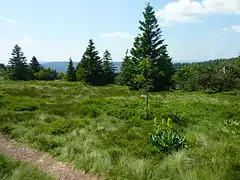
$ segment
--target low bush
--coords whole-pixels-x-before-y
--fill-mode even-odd
[[[51,152],[56,148],[60,147],[63,145],[59,142],[58,142],[50,137],[51,136],[37,136],[33,137],[29,137],[30,142],[32,142],[35,146],[41,150],[45,151],[46,152]]]
[[[12,101],[12,102],[7,104],[7,109],[10,111],[34,111],[38,109],[41,104],[37,104],[39,103],[31,100],[32,99],[24,98],[17,98],[13,100]]]
[[[82,129],[85,125],[79,121],[77,120],[64,120],[60,119],[62,120],[58,120],[51,122],[53,123],[47,124],[43,124],[39,126],[35,129],[35,133],[39,134],[44,133],[54,135],[58,135],[65,134],[71,131],[76,127],[81,127]]]
[[[26,111],[6,111],[1,113],[0,114],[0,124],[7,123],[5,122],[17,123],[24,122],[34,118],[35,116],[34,112]]]
[[[186,139],[175,131],[174,131],[172,127],[172,123],[170,118],[168,118],[167,122],[164,118],[159,124],[155,118],[154,123],[154,127],[153,132],[154,133],[150,134],[149,142],[154,146],[158,147],[160,151],[166,153],[170,153],[175,150],[177,151],[183,148],[187,148],[187,143]]]
[[[82,107],[77,107],[79,108],[74,111],[76,113],[73,113],[80,117],[85,117],[87,116],[91,118],[97,118],[100,114],[100,112],[96,107],[92,106],[80,106]]]
[[[15,160],[7,156],[0,154],[0,179],[3,180],[33,180],[31,179],[38,180],[52,180],[53,178],[46,174],[42,172],[37,168],[27,163],[24,163],[17,160]]]
[[[107,115],[123,120],[128,120],[134,117],[136,114],[132,109],[124,108],[121,108],[117,109],[110,109],[107,111]]]
[[[1,132],[8,135],[11,134],[12,130],[14,129],[12,125],[10,124],[2,124],[4,125],[0,125],[0,132]]]
[[[0,155],[0,179],[4,179],[10,171],[11,173],[13,168],[14,169],[17,165],[18,167],[18,163],[12,163],[11,160],[10,162],[8,158],[2,155]]]

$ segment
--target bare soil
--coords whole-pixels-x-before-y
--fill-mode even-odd
[[[57,179],[62,180],[94,180],[101,179],[92,175],[86,174],[83,172],[79,171],[74,168],[74,166],[69,163],[65,163],[56,161],[56,160],[40,151],[32,148],[30,148],[25,144],[23,144],[17,143],[3,135],[0,134],[0,154],[4,154],[22,161],[30,163],[38,167],[42,171],[51,175]]]

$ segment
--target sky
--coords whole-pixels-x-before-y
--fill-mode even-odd
[[[182,61],[200,61],[221,58],[236,57],[240,51],[240,0],[137,0],[51,0],[43,0],[39,1],[27,0],[0,0],[0,62],[7,63],[11,55],[12,48],[16,44],[20,45],[28,61],[35,55],[39,61],[67,61],[70,57],[75,61],[80,61],[81,57],[87,46],[89,39],[93,39],[101,56],[107,48],[112,55],[113,61],[121,61],[124,55],[126,50],[131,48],[133,43],[134,38],[139,32],[139,20],[143,19],[142,13],[147,2],[151,3],[155,10],[157,19],[162,30],[162,34],[168,47],[169,54],[175,62]]]

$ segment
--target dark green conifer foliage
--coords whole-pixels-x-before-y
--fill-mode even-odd
[[[99,56],[99,54],[92,39],[90,39],[89,42],[88,46],[85,51],[81,60],[77,68],[77,76],[78,80],[80,80],[88,84],[93,85],[104,85],[104,75],[102,63],[101,59]]]
[[[8,66],[9,78],[12,80],[29,80],[29,70],[26,62],[26,58],[23,53],[20,46],[16,45],[15,45],[13,49],[11,54],[12,56],[9,60]]]
[[[30,67],[34,73],[39,72],[41,68],[42,68],[37,59],[35,56],[33,56],[30,63]]]
[[[131,55],[130,57],[127,49],[124,59],[123,57],[123,61],[121,65],[121,71],[119,75],[119,83],[122,85],[128,85],[128,86],[133,83],[132,81],[134,78],[135,70],[136,68],[134,63],[131,58]]]
[[[2,69],[3,70],[7,69],[6,68],[4,64],[0,64],[0,71]]]
[[[153,7],[148,3],[143,13],[144,19],[143,21],[139,21],[140,25],[139,29],[140,29],[141,33],[136,37],[133,46],[131,50],[132,59],[132,63],[134,63],[137,68],[135,72],[136,76],[131,82],[136,82],[130,84],[130,89],[141,89],[141,86],[136,86],[138,80],[139,76],[145,74],[140,70],[147,68],[140,67],[147,63],[141,63],[141,61],[145,61],[147,57],[151,60],[149,62],[150,64],[150,72],[148,78],[152,83],[150,91],[155,91],[166,90],[170,88],[171,82],[171,77],[173,73],[172,63],[170,58],[167,52],[167,46],[162,38],[162,32],[158,24]]]
[[[111,55],[109,51],[107,50],[106,50],[103,55],[103,68],[105,79],[105,83],[108,84],[113,84],[115,81],[115,69],[114,64],[113,64]]]
[[[73,62],[71,58],[70,58],[68,66],[67,75],[67,80],[70,81],[76,81],[77,79],[76,75],[76,71],[73,65]]]

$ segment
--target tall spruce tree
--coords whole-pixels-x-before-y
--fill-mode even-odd
[[[135,82],[130,84],[130,89],[141,89],[143,85],[144,80],[140,78],[142,83],[139,83],[139,77],[143,76],[145,80],[151,81],[151,91],[155,91],[166,90],[170,88],[171,82],[171,77],[173,73],[172,63],[170,58],[167,52],[167,46],[162,38],[162,32],[158,24],[153,7],[148,3],[143,13],[144,19],[143,21],[139,21],[140,25],[139,29],[140,29],[141,33],[135,38],[135,41],[131,50],[132,59],[132,63],[134,63],[137,68],[134,73],[137,76],[130,82]],[[148,65],[149,67],[149,76],[145,78],[144,72],[141,70],[147,68],[141,67],[147,64],[140,61],[146,61],[146,58],[149,59]]]
[[[34,56],[33,56],[30,63],[30,67],[34,73],[39,72],[41,68],[41,66],[38,61],[36,57]]]
[[[90,39],[89,42],[88,46],[85,51],[81,60],[77,67],[77,76],[78,80],[84,81],[86,83],[92,85],[104,85],[104,74],[103,70],[102,61],[98,54],[99,54],[92,39]]]
[[[108,84],[113,84],[115,81],[115,69],[114,64],[113,64],[111,55],[109,51],[107,50],[106,50],[103,55],[103,68],[105,79],[105,83]]]
[[[70,57],[69,61],[67,73],[67,80],[70,81],[76,81],[77,79],[76,75],[76,71],[73,65],[73,62],[71,58]]]
[[[123,61],[121,65],[121,70],[119,76],[119,83],[122,85],[128,85],[128,86],[133,83],[132,80],[134,79],[135,67],[136,69],[135,64],[132,60],[130,55],[129,57],[129,55],[128,50],[127,50],[123,59]]]
[[[28,80],[29,78],[29,70],[26,62],[26,58],[23,53],[20,46],[16,45],[15,45],[13,49],[11,54],[12,56],[9,60],[8,66],[9,78],[13,80]]]

